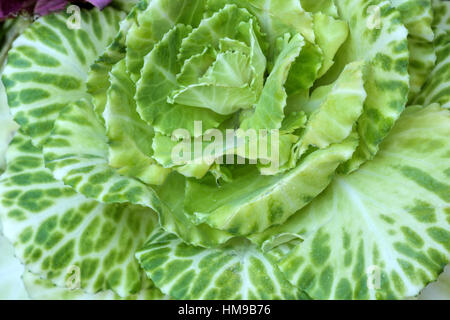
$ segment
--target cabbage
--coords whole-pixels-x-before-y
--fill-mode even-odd
[[[0,284],[11,265],[17,265],[8,280],[6,298],[67,299],[400,299],[417,296],[427,284],[437,279],[450,259],[450,148],[449,3],[440,1],[376,0],[311,1],[307,0],[144,0],[131,7],[131,2],[116,2],[104,9],[81,9],[81,28],[67,28],[68,12],[52,13],[31,23],[12,44],[1,76],[5,89],[0,88],[1,133],[0,155],[6,154],[5,172],[0,178],[0,214],[4,237],[0,237],[0,255],[9,259],[0,270]]]

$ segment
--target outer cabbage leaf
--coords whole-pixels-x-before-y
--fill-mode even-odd
[[[334,65],[326,75],[320,80],[321,84],[328,84],[334,81],[349,62],[356,61],[366,61],[366,69],[364,73],[364,86],[367,93],[367,97],[364,107],[364,112],[358,122],[357,131],[361,139],[360,144],[353,158],[348,164],[346,170],[351,171],[355,170],[364,162],[374,157],[378,150],[378,146],[389,132],[403,110],[407,101],[409,89],[408,63],[409,59],[407,35],[407,31],[401,22],[400,13],[392,7],[390,1],[375,0],[371,1],[359,0],[343,0],[335,2],[338,9],[340,18],[347,22],[351,31],[347,40],[336,55]],[[380,26],[370,24],[371,19],[370,6],[378,6],[380,10]]]
[[[3,235],[2,224],[0,219],[0,286],[2,289],[0,292],[0,300],[5,299],[27,299],[28,297],[23,285],[21,278],[24,268],[14,254],[14,249],[7,239]],[[13,138],[13,134],[18,128],[17,124],[13,121],[8,108],[7,100],[3,85],[0,80],[0,154],[0,175],[5,168],[6,164],[5,154],[11,139]]]
[[[87,72],[90,65],[112,40],[112,36],[118,29],[120,19],[124,16],[122,12],[109,8],[100,12],[97,8],[89,11],[81,11],[81,28],[77,30],[68,28],[66,24],[68,17],[66,13],[51,14],[37,20],[18,37],[8,55],[8,61],[5,67],[2,80],[6,88],[8,102],[15,120],[21,127],[21,131],[32,138],[34,144],[41,144],[49,134],[53,126],[54,120],[67,103],[89,97],[86,91],[86,84]]]
[[[205,0],[144,0],[137,5],[141,9],[135,16],[135,21],[128,33],[126,39],[126,58],[127,70],[130,72],[132,80],[136,82],[140,77],[140,71],[144,63],[144,58],[163,37],[165,34],[177,24],[183,24],[195,27],[200,23],[204,10]]]
[[[431,27],[433,19],[432,0],[424,0],[420,1],[412,0],[390,0],[395,8],[397,8],[402,15],[402,19],[409,32],[410,35],[420,38],[429,42],[433,41],[434,37],[434,33]]]
[[[133,255],[136,248],[142,245],[157,223],[157,217],[151,209],[129,204],[121,205],[117,204],[107,205],[88,199],[53,178],[51,172],[45,168],[41,150],[33,146],[27,137],[17,134],[9,148],[7,155],[8,167],[0,182],[0,192],[2,200],[0,204],[0,213],[4,228],[4,234],[14,245],[17,257],[34,273],[46,278],[61,287],[65,287],[65,282],[71,275],[70,266],[79,266],[81,274],[81,288],[91,293],[110,288],[122,297],[140,291],[141,285],[141,273]]]
[[[0,22],[0,46],[1,44],[0,53],[0,68],[4,67],[3,66],[9,50],[13,41],[29,26],[30,22],[27,18],[18,17],[16,18],[7,20]]]
[[[450,3],[446,1],[441,1],[433,0],[433,7],[435,15],[433,24],[433,28],[435,32],[435,36],[434,45],[437,58],[435,67],[429,75],[428,79],[421,92],[416,98],[414,103],[421,104],[438,103],[445,108],[450,108],[450,21]]]
[[[4,87],[0,80],[0,175],[5,168],[6,164],[5,159],[5,154],[8,146],[15,132],[18,128],[18,125],[12,120],[12,116],[10,114]]]
[[[302,6],[307,12],[318,13],[316,12],[321,12],[329,16],[334,17],[338,17],[338,14],[336,5],[334,4],[334,0],[300,0]]]
[[[317,109],[311,113],[302,136],[294,149],[294,155],[292,161],[297,161],[310,146],[322,149],[334,144],[342,141],[350,135],[356,122],[363,112],[363,105],[366,98],[366,94],[363,81],[363,68],[364,64],[361,62],[354,62],[347,65],[331,88],[325,88],[326,94]],[[324,91],[319,88],[316,91]]]
[[[163,231],[156,231],[148,240],[144,247],[135,255],[148,275],[162,291],[176,299],[291,299],[306,298],[303,294],[287,282],[275,263],[268,258],[255,246],[244,239],[235,239],[221,247],[208,249],[186,245],[183,241]]]
[[[408,30],[408,43],[410,54],[409,72],[410,76],[410,90],[409,97],[411,101],[419,92],[433,68],[436,60],[436,56],[433,45],[434,33],[432,29],[433,15],[431,0],[418,1],[414,0],[391,0],[393,6],[397,8],[401,14],[404,23]]]
[[[410,86],[411,86],[409,95],[410,101],[414,99],[421,91],[422,88],[429,76],[435,66],[436,60],[436,55],[434,46],[433,42],[427,42],[427,41],[411,37],[408,41],[408,46],[410,54],[409,75],[410,73]]]
[[[312,298],[321,299],[373,299],[400,298],[414,296],[429,282],[435,280],[450,258],[450,186],[447,181],[450,167],[448,137],[450,133],[450,112],[435,104],[426,108],[418,107],[408,108],[383,144],[376,158],[351,175],[337,177],[328,189],[318,197],[305,209],[300,211],[287,222],[276,230],[272,230],[272,234],[289,233],[305,240],[280,261],[280,267],[291,282],[306,291]]]
[[[134,19],[138,13],[143,10],[142,6],[135,6],[124,20],[120,22],[119,30],[114,39],[103,52],[91,65],[88,73],[87,84],[86,82],[87,91],[92,97],[95,110],[101,120],[106,103],[107,97],[106,93],[110,85],[109,78],[109,74],[111,71],[113,66],[125,57],[126,53],[125,41],[128,33],[134,22]]]

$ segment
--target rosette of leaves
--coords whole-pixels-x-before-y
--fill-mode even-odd
[[[448,22],[448,3],[434,2],[443,9],[434,16],[430,0],[418,7],[414,1],[204,0],[154,0],[140,2],[127,14],[114,8],[81,10],[81,29],[67,29],[65,12],[37,19],[13,44],[2,77],[10,110],[20,128],[7,152],[7,168],[0,180],[0,213],[6,237],[13,243],[17,257],[27,267],[23,280],[33,298],[41,291],[69,298],[123,298],[226,299],[377,299],[411,297],[439,275],[450,257],[448,136],[450,132],[448,81],[443,70],[448,64],[445,48],[448,29],[435,38],[437,26]],[[270,142],[269,157],[253,151],[245,134],[241,146],[222,144],[211,136],[212,129],[225,135],[228,129],[243,132],[269,130],[268,139],[257,138],[258,147],[277,134],[278,154],[274,167],[275,146]],[[208,141],[187,160],[174,161],[173,155],[181,139],[189,142]],[[79,270],[80,287],[75,293],[63,290],[73,278],[72,270]],[[444,75],[438,85],[423,72],[422,63],[437,74]],[[405,108],[408,100],[427,104]],[[234,165],[217,159],[234,159]],[[202,123],[202,130],[196,130],[195,123]],[[183,129],[183,138],[173,133]],[[426,89],[434,95],[422,97]]]

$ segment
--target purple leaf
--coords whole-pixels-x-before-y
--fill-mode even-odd
[[[88,2],[97,7],[100,9],[102,9],[106,6],[112,1],[110,0],[86,0],[86,2]]]
[[[37,0],[34,9],[34,14],[36,14],[41,16],[46,15],[52,12],[59,11],[64,9],[68,3],[68,1],[64,0]]]
[[[112,1],[110,0],[85,0],[83,1],[53,0],[0,0],[0,20],[12,16],[16,15],[22,11],[26,11],[30,14],[37,15],[41,16],[46,15],[52,12],[63,10],[70,2],[78,3],[82,2],[89,3],[101,9],[102,9]]]
[[[23,1],[17,0],[0,0],[0,19],[3,19],[16,14],[20,12],[21,10],[31,6],[32,5],[34,1],[32,0]]]

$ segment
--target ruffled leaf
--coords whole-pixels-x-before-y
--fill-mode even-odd
[[[140,71],[144,63],[144,58],[163,37],[165,34],[177,24],[183,24],[195,27],[199,24],[204,12],[205,0],[143,0],[137,6],[142,10],[135,13],[135,22],[128,33],[126,39],[126,45],[127,49],[126,56],[126,60],[127,68],[131,75],[131,78],[136,82],[140,77]]]
[[[347,141],[333,145],[326,149],[315,152],[306,157],[300,165],[284,174],[272,176],[259,175],[258,170],[251,170],[245,166],[238,166],[233,172],[233,181],[217,188],[215,181],[203,181],[191,180],[187,181],[186,197],[184,201],[184,205],[187,212],[194,215],[199,223],[206,223],[215,228],[239,235],[246,235],[264,230],[272,225],[283,223],[288,217],[307,204],[327,186],[333,173],[340,164],[350,158],[356,146],[355,137],[350,137]],[[242,190],[252,190],[247,193],[242,193]]]
[[[108,90],[107,95],[107,102],[104,114],[106,125],[109,144],[109,164],[114,168],[118,168],[118,173],[138,178],[145,183],[150,184],[161,184],[170,172],[170,171],[158,165],[152,157],[153,151],[151,142],[154,136],[153,129],[150,127],[141,119],[136,111],[136,104],[134,98],[135,86],[133,82],[126,71],[125,60],[121,60],[112,69],[110,76],[111,85]]]
[[[298,290],[286,281],[276,265],[269,259],[256,247],[244,239],[235,239],[222,247],[207,249],[187,245],[175,237],[163,232],[155,232],[140,251],[135,255],[148,275],[164,293],[168,294],[176,299],[212,299],[296,299],[304,297]]]
[[[340,18],[347,22],[351,31],[348,39],[336,55],[336,63],[324,77],[320,84],[328,84],[334,81],[349,62],[356,61],[366,61],[367,68],[364,72],[364,86],[367,93],[367,97],[364,107],[364,112],[358,122],[357,131],[361,139],[360,144],[352,160],[347,167],[348,171],[356,170],[361,164],[374,157],[378,150],[378,146],[389,132],[404,109],[408,98],[409,86],[408,63],[409,59],[407,35],[407,29],[402,25],[400,13],[391,6],[390,2],[379,0],[368,2],[364,0],[345,0],[335,2],[339,12]],[[381,18],[377,21],[376,16],[371,16],[372,12],[368,7],[378,6]]]
[[[136,98],[137,110],[142,119],[153,126],[157,131],[170,136],[176,129],[183,128],[187,130],[193,135],[194,131],[194,121],[201,121],[205,129],[217,127],[225,118],[213,112],[200,108],[190,107],[176,103],[174,104],[168,102],[168,97],[172,91],[178,87],[176,76],[180,71],[181,67],[179,60],[177,59],[179,47],[182,41],[191,31],[190,26],[178,25],[167,33],[146,58],[141,77],[136,86]]]

